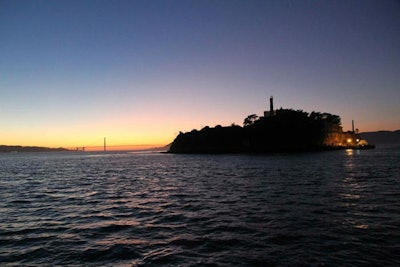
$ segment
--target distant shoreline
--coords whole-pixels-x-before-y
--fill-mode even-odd
[[[31,146],[21,146],[15,145],[17,146],[0,145],[0,153],[4,153],[23,152],[63,152],[70,151],[70,150],[63,148],[51,148],[47,147]]]

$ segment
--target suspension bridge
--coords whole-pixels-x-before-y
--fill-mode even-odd
[[[137,145],[139,144],[119,145],[114,145],[105,137],[104,137],[101,145],[101,141],[99,140],[91,144],[83,146],[69,147],[66,148],[72,151],[82,152],[89,151],[87,152],[94,151],[101,151],[105,152],[110,151],[119,151],[140,150],[146,150],[153,149],[160,150],[165,149],[166,151],[165,145],[149,144],[143,144]]]

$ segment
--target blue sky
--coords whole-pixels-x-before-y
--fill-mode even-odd
[[[290,108],[333,113],[341,116],[344,129],[350,129],[352,118],[361,131],[389,130],[400,129],[400,3],[396,1],[227,1],[220,0],[192,1],[169,0],[158,1],[0,1],[0,144],[63,146],[87,145],[106,136],[116,144],[165,144],[171,142],[178,132],[219,124],[226,125],[233,123],[241,124],[247,115],[268,109],[268,99],[273,94],[276,107]]]

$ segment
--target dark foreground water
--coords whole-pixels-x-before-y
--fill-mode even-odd
[[[374,150],[360,151],[338,151],[289,155],[281,154],[263,156],[245,155],[175,155],[155,153],[35,153],[0,154],[0,266],[263,266],[377,266],[400,266],[400,148],[380,147]]]

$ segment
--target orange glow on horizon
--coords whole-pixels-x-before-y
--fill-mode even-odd
[[[205,126],[214,127],[217,125],[228,126],[234,123],[241,125],[242,115],[232,114],[223,112],[213,117],[209,114],[204,114],[200,112],[181,112],[181,108],[171,109],[166,113],[164,109],[157,109],[157,106],[151,113],[147,113],[143,110],[124,110],[124,113],[114,114],[107,117],[97,117],[89,119],[83,118],[70,124],[49,122],[41,124],[23,125],[19,125],[13,128],[0,129],[0,145],[38,146],[43,147],[58,148],[60,147],[72,150],[79,148],[85,147],[85,151],[104,151],[103,138],[106,137],[107,143],[107,151],[142,150],[153,148],[161,148],[171,143],[180,132],[188,132],[194,129],[199,130]],[[359,120],[355,126],[362,132],[383,130],[399,130],[400,126],[397,121],[390,124],[393,127],[387,127],[387,124],[375,120],[366,122]],[[348,123],[343,126],[344,130],[349,128]],[[346,122],[351,121],[346,118]]]
[[[60,136],[56,134],[48,135],[37,133],[30,133],[25,135],[17,133],[9,134],[3,134],[0,132],[2,139],[0,145],[15,146],[33,146],[55,148],[63,148],[71,150],[81,149],[85,146],[85,151],[104,151],[103,137],[91,137],[96,135],[92,133],[88,133],[84,136],[80,136],[76,135],[72,136],[64,135]],[[132,134],[130,137],[129,134],[122,135],[117,133],[112,133],[115,135],[108,135],[106,145],[107,151],[138,150],[163,147],[172,142],[175,136],[169,135],[164,136],[150,135],[148,133],[146,138],[145,134]]]

